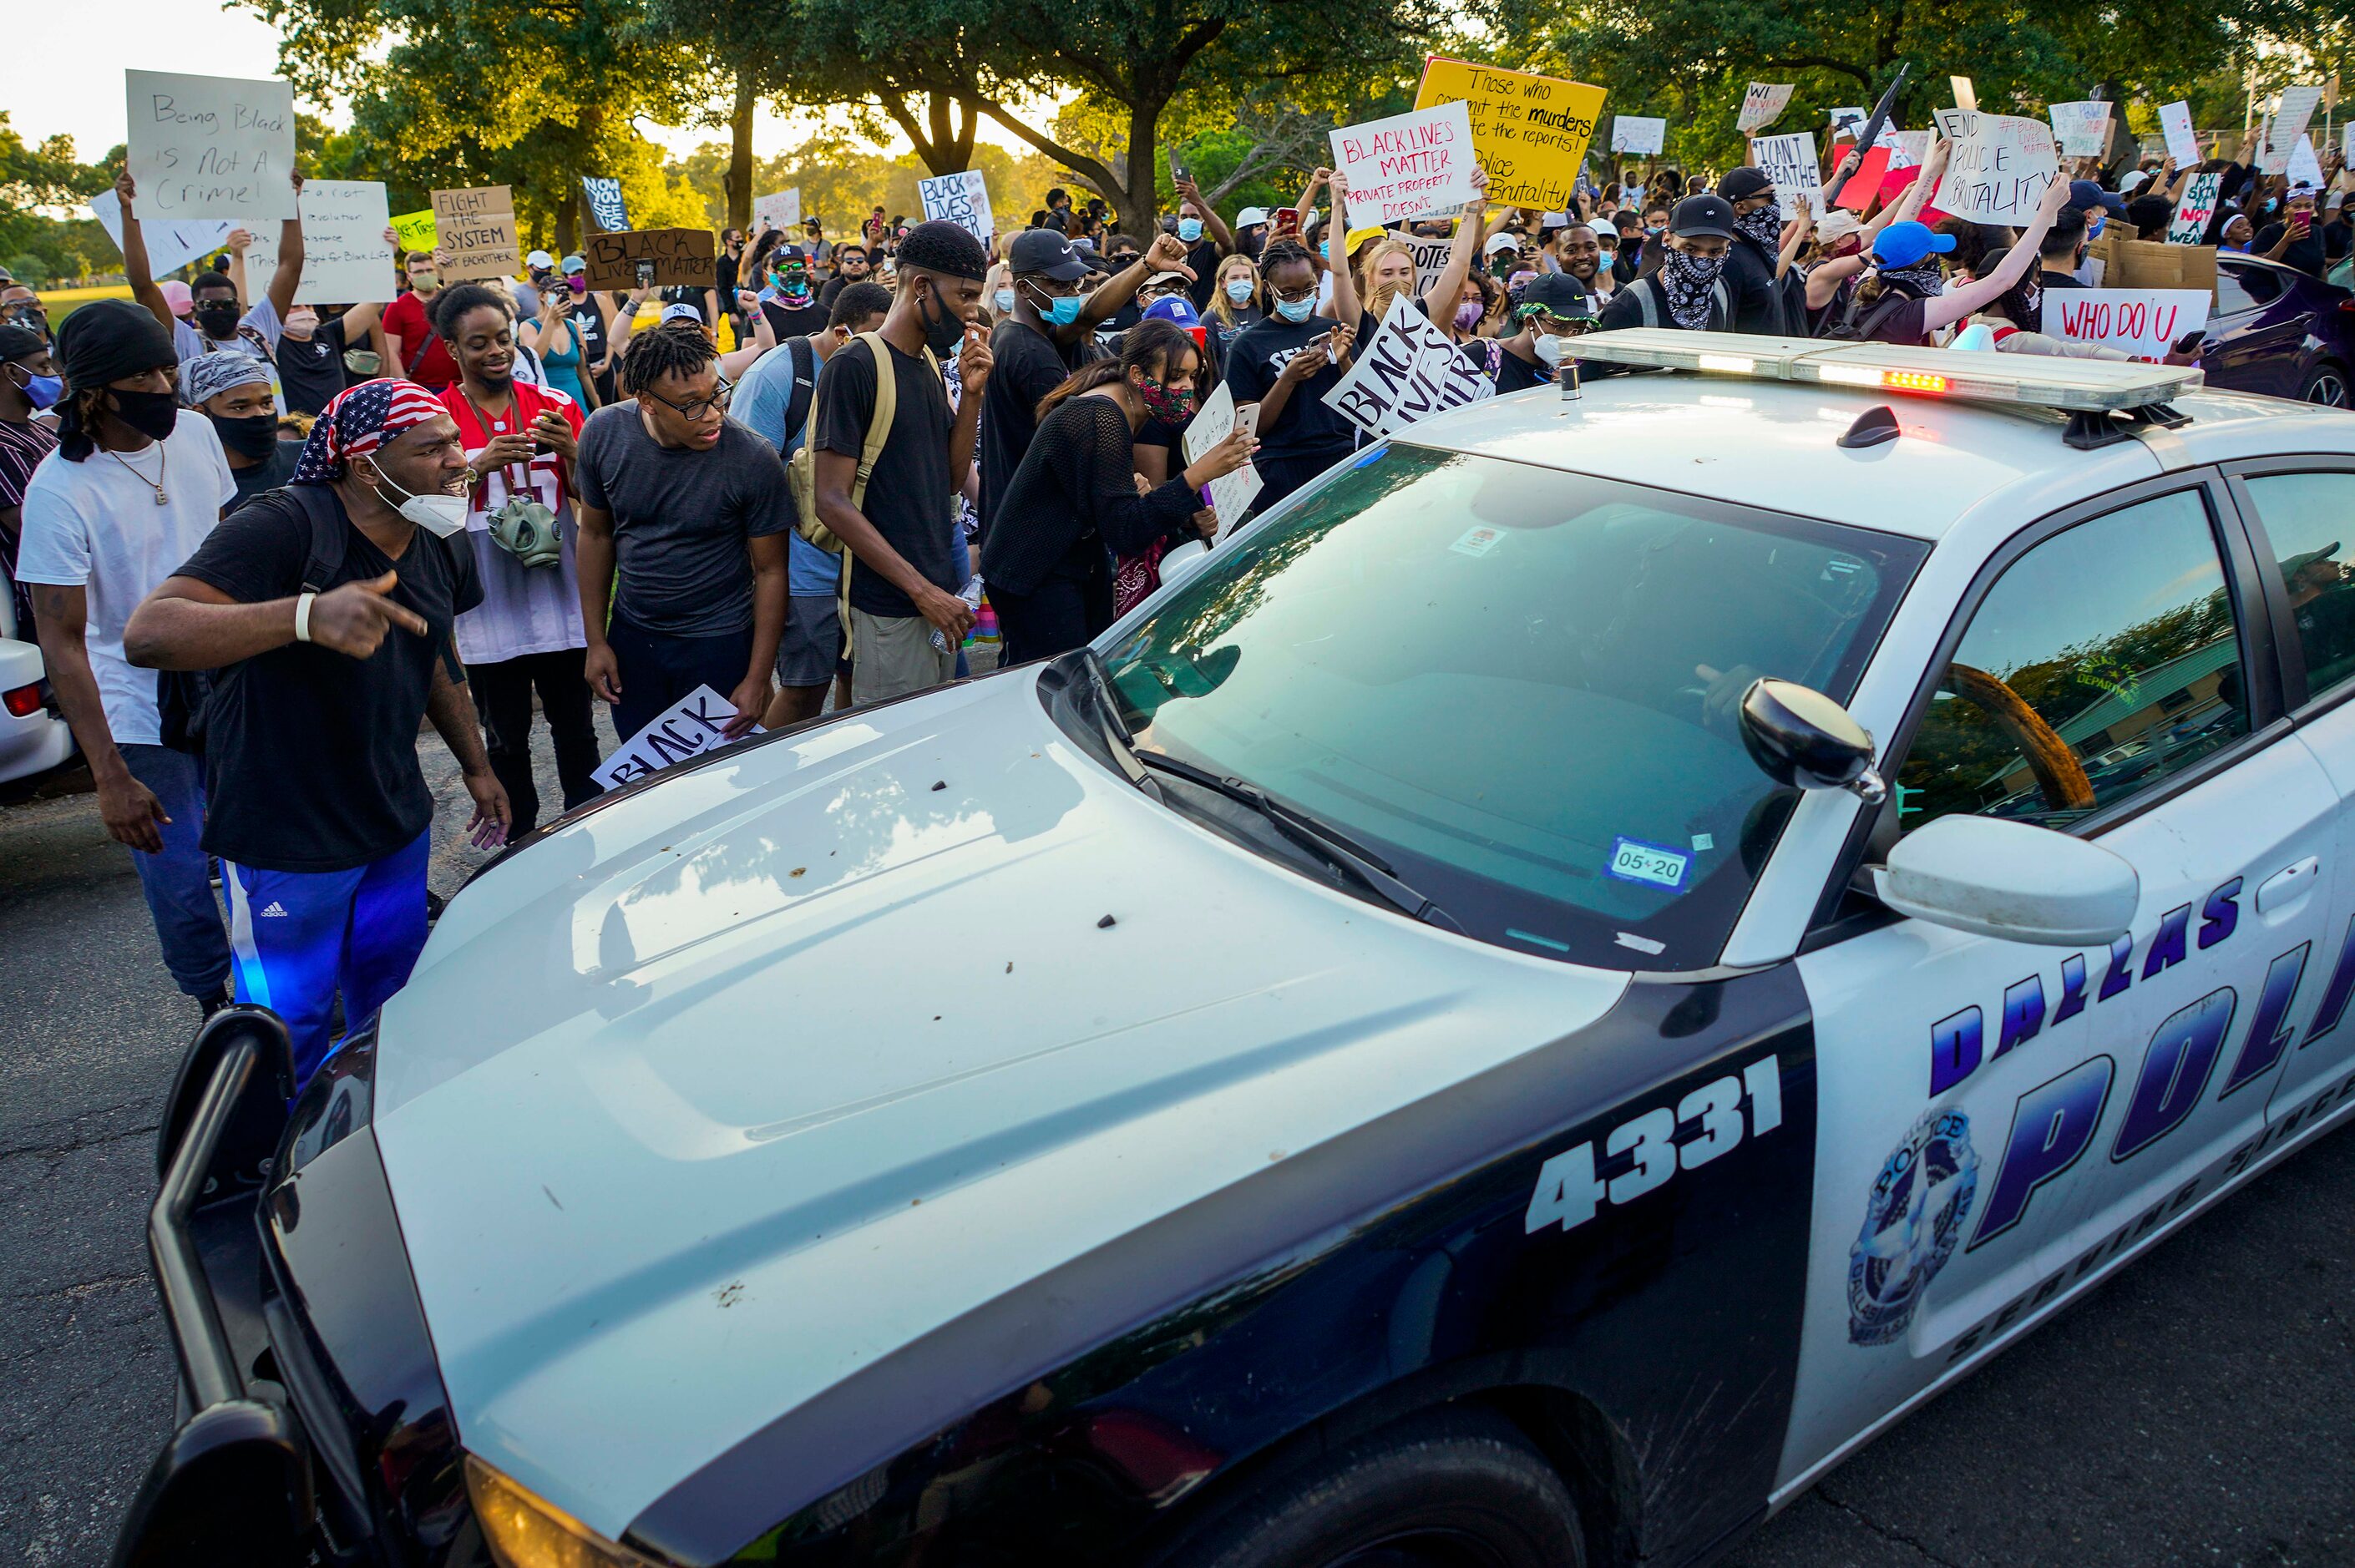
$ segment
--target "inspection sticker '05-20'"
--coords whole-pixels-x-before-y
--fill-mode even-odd
[[[1605,870],[1607,874],[1616,879],[1661,887],[1672,892],[1683,892],[1690,858],[1687,853],[1623,836],[1616,837]]]

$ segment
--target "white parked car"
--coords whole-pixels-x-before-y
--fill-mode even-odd
[[[2355,1106],[2355,416],[2200,389],[2196,370],[1668,333],[1582,339],[1586,364],[1668,368],[1488,402],[1412,426],[1258,520],[1080,653],[735,746],[602,799],[535,836],[450,903],[409,985],[284,1111],[283,1038],[257,1009],[221,1014],[194,1044],[164,1133],[155,1255],[190,1408],[124,1526],[124,1561],[226,1528],[251,1559],[532,1564],[1680,1564],[1705,1560],[1874,1436]]]
[[[29,779],[60,766],[75,753],[71,733],[54,699],[47,676],[42,654],[28,628],[18,628],[7,573],[0,570],[0,785]]]

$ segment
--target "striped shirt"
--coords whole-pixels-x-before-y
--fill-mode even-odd
[[[0,420],[0,513],[20,506],[33,471],[59,442],[52,425],[37,421],[21,424]],[[30,592],[15,582],[21,525],[0,520],[0,571],[5,571],[12,590],[17,635],[24,641],[32,641]]]

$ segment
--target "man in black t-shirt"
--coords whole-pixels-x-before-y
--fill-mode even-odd
[[[846,240],[834,250],[835,273],[820,292],[820,302],[830,312],[841,291],[854,283],[868,280],[870,268],[868,253],[864,245],[855,240]]]
[[[1495,384],[1499,396],[1554,382],[1558,368],[1577,337],[1595,327],[1597,313],[1584,283],[1571,272],[1540,273],[1512,291],[1510,319],[1518,330],[1502,342]]]
[[[358,1029],[406,980],[426,937],[426,870],[433,801],[417,760],[417,730],[428,716],[459,761],[474,806],[474,842],[500,842],[511,819],[457,669],[452,622],[482,598],[468,553],[446,542],[465,523],[465,458],[454,421],[415,383],[379,379],[341,395],[315,424],[293,485],[255,501],[229,519],[130,616],[123,646],[135,666],[215,673],[203,713],[208,810],[201,845],[219,858],[230,908],[235,999],[276,1010],[292,1036],[297,1090],[332,1053],[329,1014],[340,989],[347,1028]],[[312,508],[324,504],[341,552],[318,551]],[[306,586],[314,561],[332,563]]]
[[[992,379],[993,354],[979,324],[988,256],[979,240],[956,223],[933,219],[915,226],[899,246],[897,294],[879,333],[890,364],[879,366],[871,339],[860,338],[831,356],[819,377],[811,443],[817,516],[844,545],[854,702],[882,701],[952,680],[957,651],[975,615],[956,573],[954,495],[973,461],[976,429]],[[893,415],[870,467],[868,455],[883,373],[892,376]],[[956,352],[963,395],[953,417],[937,360]]]

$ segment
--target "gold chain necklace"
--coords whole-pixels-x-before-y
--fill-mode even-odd
[[[142,473],[119,452],[109,448],[108,454],[134,477],[153,489],[156,506],[167,506],[169,501],[165,483],[168,471],[168,450],[164,442],[155,442],[159,454],[159,466],[157,478],[151,480]]]

